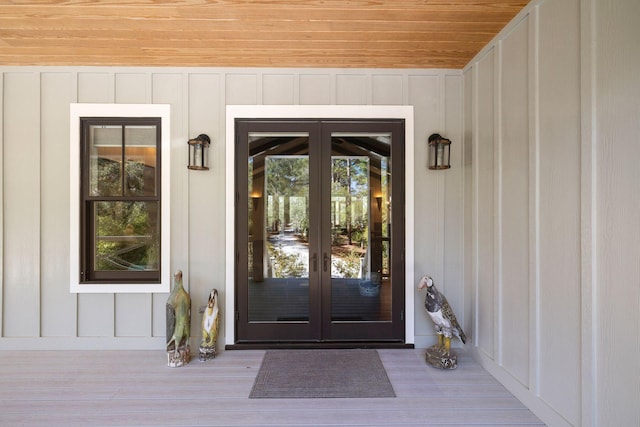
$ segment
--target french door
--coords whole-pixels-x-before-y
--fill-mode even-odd
[[[236,260],[236,335],[238,343],[264,342],[404,342],[404,120],[276,120],[236,119],[236,220],[235,224]]]

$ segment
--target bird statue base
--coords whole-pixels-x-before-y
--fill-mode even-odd
[[[216,348],[214,347],[208,347],[200,346],[199,349],[199,360],[204,362],[205,361],[216,358]]]
[[[190,348],[189,345],[180,347],[176,350],[171,350],[167,351],[167,362],[169,367],[180,367],[190,362],[191,356]]]
[[[447,369],[449,370],[457,368],[457,355],[449,350],[448,352],[443,346],[435,345],[426,349],[425,359],[428,364],[436,368],[441,369]]]

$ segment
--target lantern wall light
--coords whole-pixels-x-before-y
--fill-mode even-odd
[[[428,167],[433,170],[450,169],[450,151],[451,141],[443,137],[439,134],[435,133],[428,137]]]
[[[210,139],[208,135],[204,134],[200,134],[194,139],[188,140],[189,152],[188,168],[194,170],[209,170],[208,163],[208,150],[210,143]]]

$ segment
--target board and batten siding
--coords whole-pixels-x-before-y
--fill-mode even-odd
[[[640,201],[639,143],[640,127],[640,65],[639,30],[640,3],[599,0],[543,0],[531,2],[464,70],[464,252],[465,292],[474,302],[472,307],[474,352],[479,362],[550,426],[605,426],[640,425],[640,358]]]
[[[145,104],[170,104],[171,115],[171,270],[183,269],[185,286],[192,296],[192,347],[197,347],[200,336],[200,307],[204,306],[211,288],[218,288],[223,314],[225,310],[225,256],[225,176],[225,113],[227,105],[413,105],[414,114],[415,249],[414,277],[429,273],[443,289],[468,330],[472,321],[462,313],[465,305],[462,266],[462,76],[461,70],[275,69],[102,67],[0,67],[2,95],[2,211],[1,331],[0,349],[163,349],[165,340],[165,305],[168,294],[124,293],[73,294],[69,292],[69,103]],[[426,138],[435,131],[453,140],[452,169],[445,171],[427,171]],[[187,170],[187,140],[201,133],[211,136],[209,172]],[[415,344],[422,348],[435,342],[434,328],[423,307],[424,294],[415,293]],[[217,343],[222,347],[226,341],[223,333]]]

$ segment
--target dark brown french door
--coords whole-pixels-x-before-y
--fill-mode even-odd
[[[238,343],[404,342],[404,120],[273,120],[237,119],[236,124],[236,220],[235,231],[236,253],[236,335]]]

